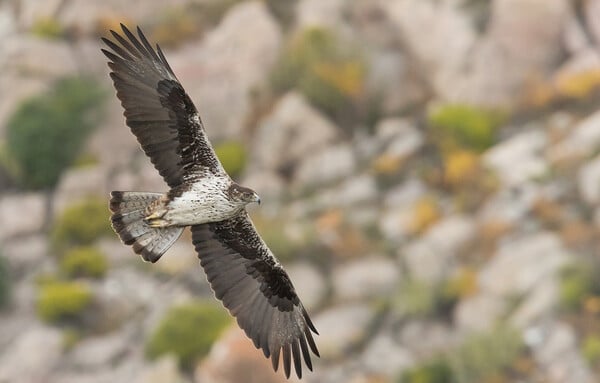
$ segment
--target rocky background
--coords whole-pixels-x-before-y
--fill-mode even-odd
[[[142,26],[151,39],[160,43],[174,70],[199,109],[207,131],[225,165],[238,181],[258,191],[264,204],[250,211],[260,232],[288,270],[321,335],[316,339],[322,353],[305,382],[488,383],[515,382],[600,382],[600,52],[600,0],[264,0],[93,1],[89,0],[0,0],[0,382],[50,383],[155,382],[285,382],[243,335],[212,296],[187,234],[155,265],[145,264],[117,239],[108,226],[107,197],[110,190],[166,190],[163,183],[123,123],[122,110],[113,92],[99,38],[122,23]]]

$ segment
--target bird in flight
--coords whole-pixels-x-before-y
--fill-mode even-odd
[[[316,356],[320,356],[311,332],[318,333],[296,293],[289,277],[257,232],[245,208],[248,203],[261,203],[256,192],[233,181],[225,171],[208,140],[198,111],[178,80],[158,45],[154,49],[138,26],[137,36],[121,23],[122,33],[110,31],[114,40],[102,38],[108,49],[101,49],[109,60],[110,75],[124,111],[126,122],[147,156],[171,189],[166,193],[122,191],[112,191],[110,201],[111,225],[124,244],[129,245],[146,261],[156,263],[179,237],[187,226],[191,227],[193,244],[214,294],[235,318],[246,334],[267,358],[271,358],[273,369],[277,372],[281,354],[285,375],[289,378],[292,360],[298,378],[302,377],[302,358],[310,371],[312,366],[309,348]]]

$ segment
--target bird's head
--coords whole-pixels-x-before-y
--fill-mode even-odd
[[[259,204],[261,203],[261,199],[256,192],[249,188],[244,187],[233,182],[228,191],[230,196],[232,200],[240,203],[244,205],[255,202]]]

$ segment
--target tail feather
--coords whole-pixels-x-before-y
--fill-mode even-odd
[[[160,193],[138,192],[130,192],[112,191],[109,207],[112,213],[111,222],[113,229],[117,233],[124,244],[132,246],[135,253],[140,254],[144,260],[154,263],[167,251],[183,232],[184,228],[176,226],[160,228],[153,228],[146,224],[144,219],[148,213],[147,209],[149,205],[160,199],[164,195]]]

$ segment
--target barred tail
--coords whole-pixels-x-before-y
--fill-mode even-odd
[[[138,192],[129,192],[111,191],[110,208],[112,213],[111,220],[112,227],[124,244],[132,246],[135,253],[140,254],[144,260],[154,263],[167,251],[183,232],[184,228],[176,226],[160,228],[151,228],[144,220],[148,213],[148,206],[162,197],[162,193]]]

